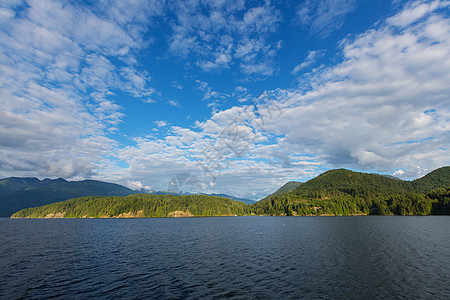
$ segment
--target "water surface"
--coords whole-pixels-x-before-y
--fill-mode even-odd
[[[363,216],[359,217],[233,217],[211,218],[123,219],[0,219],[0,299],[85,298],[122,298],[133,299],[152,298],[159,299],[170,298],[299,299],[323,298],[354,299],[444,299],[450,296],[450,241],[449,234],[450,216],[411,217],[391,216]]]

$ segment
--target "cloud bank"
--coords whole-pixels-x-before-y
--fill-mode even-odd
[[[398,14],[384,21],[376,28],[357,36],[347,38],[341,42],[342,62],[311,74],[307,83],[302,82],[297,89],[270,91],[265,108],[257,105],[235,107],[215,113],[211,119],[197,124],[197,128],[187,129],[176,128],[162,140],[139,140],[136,146],[128,148],[119,155],[130,164],[129,172],[143,177],[153,177],[147,166],[172,175],[182,170],[194,173],[205,182],[214,181],[215,190],[225,192],[231,191],[241,196],[249,196],[249,184],[261,197],[290,179],[311,177],[328,168],[341,167],[394,174],[403,178],[417,178],[438,167],[448,164],[449,127],[450,61],[450,23],[444,14],[438,14],[449,5],[445,2],[433,2],[421,7],[419,15],[417,3],[408,5]],[[228,130],[230,123],[234,134],[219,135]],[[304,64],[312,63],[315,54],[311,54]],[[198,159],[204,164],[210,163],[209,169],[198,165]],[[212,147],[217,143],[224,143],[219,148]],[[232,146],[244,151],[233,151]],[[136,156],[141,159],[135,163]]]
[[[87,7],[55,1],[41,0],[3,4],[0,16],[0,95],[2,108],[0,112],[0,174],[7,177],[12,171],[15,175],[54,176],[69,178],[88,177],[98,173],[98,164],[116,146],[116,141],[106,137],[108,133],[116,131],[123,118],[120,107],[114,101],[115,91],[124,91],[138,98],[154,93],[147,85],[150,79],[145,72],[136,70],[132,54],[146,46],[142,36],[143,27],[140,21],[145,22],[152,16],[160,14],[162,8],[157,1],[127,4],[126,11],[120,1],[110,3],[107,10],[98,11],[103,5]]]
[[[191,173],[201,180],[205,192],[221,192],[243,197],[261,198],[289,180],[306,180],[330,168],[341,167],[394,174],[405,179],[418,177],[438,167],[449,164],[450,114],[450,22],[448,16],[449,1],[411,1],[394,15],[377,23],[369,30],[359,35],[347,37],[338,44],[339,50],[332,65],[311,68],[326,53],[320,50],[310,51],[298,60],[303,62],[286,71],[299,86],[266,91],[254,99],[242,82],[225,94],[195,75],[192,80],[201,94],[199,101],[206,100],[213,109],[212,115],[196,121],[193,126],[180,126],[164,116],[151,120],[154,130],[150,134],[131,137],[132,142],[124,144],[116,137],[127,117],[118,100],[126,96],[153,105],[153,95],[158,93],[149,71],[139,64],[140,54],[151,47],[152,39],[145,34],[154,25],[172,17],[167,24],[167,55],[186,64],[185,68],[196,68],[208,75],[228,71],[261,78],[274,75],[281,66],[275,58],[283,43],[275,37],[285,17],[279,9],[268,1],[250,5],[242,1],[172,1],[166,5],[158,1],[111,2],[86,5],[41,0],[3,4],[0,10],[0,176],[26,176],[80,178],[94,178],[113,181],[137,188],[166,189],[171,178],[180,173]],[[305,1],[295,8],[295,22],[323,40],[342,26],[348,15],[356,9],[356,2]],[[164,102],[178,113],[188,108],[172,97]],[[237,101],[227,109],[220,111],[218,104],[234,97]],[[187,91],[185,85],[172,80],[169,84],[179,91]]]

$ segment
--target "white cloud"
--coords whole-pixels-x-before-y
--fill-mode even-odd
[[[450,3],[443,1],[442,4],[438,1],[432,1],[431,3],[427,3],[423,1],[418,1],[414,2],[408,3],[408,7],[398,14],[388,20],[390,24],[402,27],[409,25],[414,22],[419,20],[424,17],[431,12],[435,10],[439,7],[439,5],[445,6],[449,6]]]
[[[212,191],[246,197],[267,195],[286,181],[311,177],[330,167],[343,167],[387,172],[406,178],[416,177],[448,163],[450,131],[448,99],[450,94],[450,23],[445,12],[449,2],[412,2],[396,15],[363,34],[342,41],[338,64],[317,69],[301,80],[299,89],[268,91],[268,98],[278,100],[255,108],[255,103],[219,111],[220,102],[231,96],[216,91],[206,82],[197,80],[198,88],[215,111],[210,119],[197,122],[190,128],[171,126],[165,120],[153,121],[156,127],[166,127],[164,133],[154,128],[160,135],[136,138],[133,145],[119,147],[108,135],[116,130],[125,115],[114,99],[123,92],[149,103],[154,102],[151,76],[140,69],[134,54],[147,45],[143,40],[143,32],[153,16],[165,12],[160,2],[117,2],[94,4],[90,7],[33,0],[14,17],[7,6],[0,11],[0,79],[0,175],[64,177],[68,178],[92,177],[138,187],[151,186],[159,190],[165,189],[173,175],[186,172],[196,175]],[[277,9],[268,3],[253,7],[242,1],[180,1],[171,3],[167,9],[176,14],[169,43],[169,52],[180,57],[189,56],[191,65],[210,72],[236,67],[249,78],[274,75],[276,68],[273,60],[282,43],[270,40],[282,18]],[[306,1],[299,9],[298,18],[311,32],[324,38],[341,27],[346,17],[356,7],[356,2]],[[311,50],[305,60],[293,69],[294,74],[313,66],[323,53]],[[243,104],[251,98],[249,90],[237,86],[231,95]],[[180,108],[180,103],[172,99],[167,103]],[[181,85],[172,81],[172,87],[179,89]]]
[[[168,125],[169,124],[165,121],[154,121],[153,123],[158,127],[164,127]]]
[[[153,99],[149,98],[141,98],[141,102],[142,101],[145,103],[151,104],[152,103],[156,103],[157,101]]]
[[[313,158],[288,155],[282,152],[276,144],[270,143],[261,128],[253,122],[257,115],[256,106],[236,107],[214,114],[212,118],[202,123],[198,122],[195,128],[191,129],[174,126],[163,139],[138,138],[136,144],[117,151],[117,157],[129,166],[127,169],[109,168],[104,174],[115,181],[123,181],[132,175],[137,180],[150,184],[157,189],[166,189],[171,178],[180,173],[187,173],[195,175],[203,183],[205,188],[204,192],[221,192],[243,197],[261,198],[274,191],[283,182],[287,181],[291,178],[318,175],[318,163]],[[250,183],[256,195],[250,195],[248,189]]]
[[[248,91],[247,88],[240,86],[238,86],[234,89],[238,92],[244,93]]]
[[[275,32],[277,28],[277,24],[281,19],[280,13],[271,6],[266,4],[267,5],[257,7],[253,7],[246,11],[242,21],[239,29],[243,32],[253,31],[259,34],[270,32]]]
[[[402,176],[405,172],[402,170],[398,170],[394,172],[393,175],[394,176]]]
[[[413,25],[399,29],[400,23],[395,21],[395,29],[391,24],[399,15],[403,19],[408,19],[408,12],[415,14],[407,5],[405,9],[377,29],[373,29],[351,40],[346,40],[343,44],[343,62],[335,66],[322,71],[308,79],[312,80],[309,91],[301,90],[281,93],[280,100],[284,106],[282,117],[274,119],[269,126],[275,133],[286,136],[281,145],[298,153],[307,152],[318,153],[319,157],[331,165],[349,167],[360,169],[376,169],[382,172],[390,172],[394,169],[415,170],[417,165],[423,166],[419,170],[436,168],[449,163],[448,159],[449,132],[450,126],[448,118],[450,112],[447,104],[450,93],[450,76],[448,72],[450,65],[450,23],[447,18],[440,16],[434,11],[433,15],[422,18]],[[411,170],[399,175],[414,177]],[[434,28],[439,28],[437,35]],[[417,19],[414,14],[411,18]]]
[[[328,37],[332,32],[341,28],[345,21],[347,15],[356,9],[357,4],[355,0],[326,0],[320,1],[306,0],[299,5],[297,9],[297,17],[299,22],[309,30],[312,35],[317,35],[323,38]]]
[[[233,3],[226,1],[213,2],[209,1],[201,2],[193,2],[177,1],[174,5],[174,12],[177,18],[172,27],[173,33],[169,40],[169,49],[172,54],[183,57],[188,57],[205,72],[215,72],[232,67],[237,61],[239,66],[249,75],[253,74],[267,76],[273,74],[272,60],[274,55],[279,48],[279,42],[273,45],[268,42],[267,36],[275,32],[278,24],[281,20],[280,12],[268,3],[246,9],[245,1]],[[253,66],[264,66],[264,68],[249,66]]]
[[[176,82],[172,82],[172,87],[173,87],[177,89],[182,90],[183,88],[183,87],[180,83]]]
[[[135,97],[143,97],[152,95],[155,91],[151,88],[147,87],[147,83],[151,81],[151,77],[145,72],[141,72],[129,67],[125,67],[120,70],[120,75],[123,79],[123,89],[127,91]]]
[[[204,183],[210,183],[207,189],[242,196],[252,197],[251,192],[255,192],[259,198],[275,190],[281,182],[315,176],[325,168],[341,167],[390,173],[403,178],[417,178],[438,167],[448,165],[450,134],[448,99],[450,92],[450,54],[450,21],[439,14],[438,7],[433,13],[416,21],[412,26],[393,28],[390,19],[370,31],[342,42],[342,63],[314,72],[308,89],[276,90],[268,93],[268,102],[258,110],[254,105],[238,107],[216,112],[208,121],[197,122],[194,129],[174,127],[164,139],[140,139],[135,146],[131,146],[118,152],[118,157],[129,165],[129,169],[111,172],[117,178],[126,178],[132,173],[140,181],[156,182],[163,188],[176,173],[187,172],[194,174]],[[205,83],[198,83],[207,92],[209,86]],[[245,89],[237,88],[236,92],[245,93]]]
[[[235,89],[234,94],[233,92],[232,97],[234,97],[239,101],[237,102],[243,103],[251,99],[251,97],[252,97],[247,88],[241,86],[237,86]]]
[[[141,183],[143,182],[137,181],[127,180],[126,182],[126,186],[131,189],[134,190],[150,190],[152,189],[148,186],[145,186]]]
[[[297,74],[298,72],[315,64],[317,59],[321,57],[325,54],[325,51],[323,50],[319,50],[315,51],[310,51],[309,50],[308,55],[304,62],[303,62],[299,64],[294,68],[292,72],[293,74]]]
[[[176,100],[169,100],[168,103],[169,104],[172,106],[174,106],[180,108],[181,106],[181,104]]]
[[[271,76],[274,72],[274,67],[266,62],[261,62],[263,63],[244,63],[240,64],[243,73],[248,75],[257,74],[265,76]]]
[[[105,14],[105,9],[109,19],[113,20],[118,24],[122,26],[129,26],[129,32],[133,32],[135,34],[135,38],[141,38],[137,35],[143,31],[142,24],[152,23],[152,17],[163,15],[165,10],[164,2],[157,0],[139,0],[135,1],[107,0],[98,1],[96,9]]]
[[[13,19],[10,8],[3,5],[0,23],[0,95],[2,102],[0,122],[0,176],[30,176],[74,178],[95,176],[104,158],[116,146],[116,142],[105,136],[109,133],[114,132],[123,117],[121,109],[114,101],[115,91],[123,91],[135,96],[147,96],[153,92],[147,85],[150,79],[146,73],[138,71],[132,62],[131,53],[146,46],[141,37],[145,26],[128,14],[143,17],[147,23],[149,17],[131,9],[143,9],[137,1],[127,5],[127,10],[120,19],[110,19],[120,2],[88,7],[46,0],[12,3],[16,10]],[[156,6],[146,1],[144,11],[150,16],[160,13]],[[123,60],[120,68],[110,61]]]
[[[207,107],[212,108],[213,113],[217,112],[223,100],[227,99],[230,96],[227,94],[218,92],[213,90],[211,86],[206,82],[200,80],[196,80],[197,85],[199,90],[203,92],[203,100],[207,100],[209,102],[207,106]]]

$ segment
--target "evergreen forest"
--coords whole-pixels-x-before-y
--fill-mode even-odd
[[[191,195],[183,196],[165,195],[135,194],[123,197],[115,196],[99,196],[78,198],[39,207],[23,209],[14,214],[12,218],[22,218],[26,217],[35,218],[54,217],[77,218],[91,217],[96,218],[129,217],[213,216],[256,215],[302,216],[321,215],[411,215],[450,214],[450,167],[442,167],[421,178],[411,181],[404,181],[392,177],[375,174],[360,173],[342,169],[328,171],[305,183],[295,183],[295,189],[290,183],[290,188],[279,191],[251,205],[232,200],[228,198],[205,195]]]

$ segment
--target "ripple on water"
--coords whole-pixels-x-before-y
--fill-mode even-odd
[[[20,220],[0,219],[0,234],[2,241],[0,248],[0,299],[85,298],[177,299],[222,298],[238,299],[351,298],[379,299],[384,298],[444,298],[449,296],[450,261],[448,229],[450,217],[344,217],[340,218],[276,217],[236,217],[232,218],[152,219],[120,220]]]

